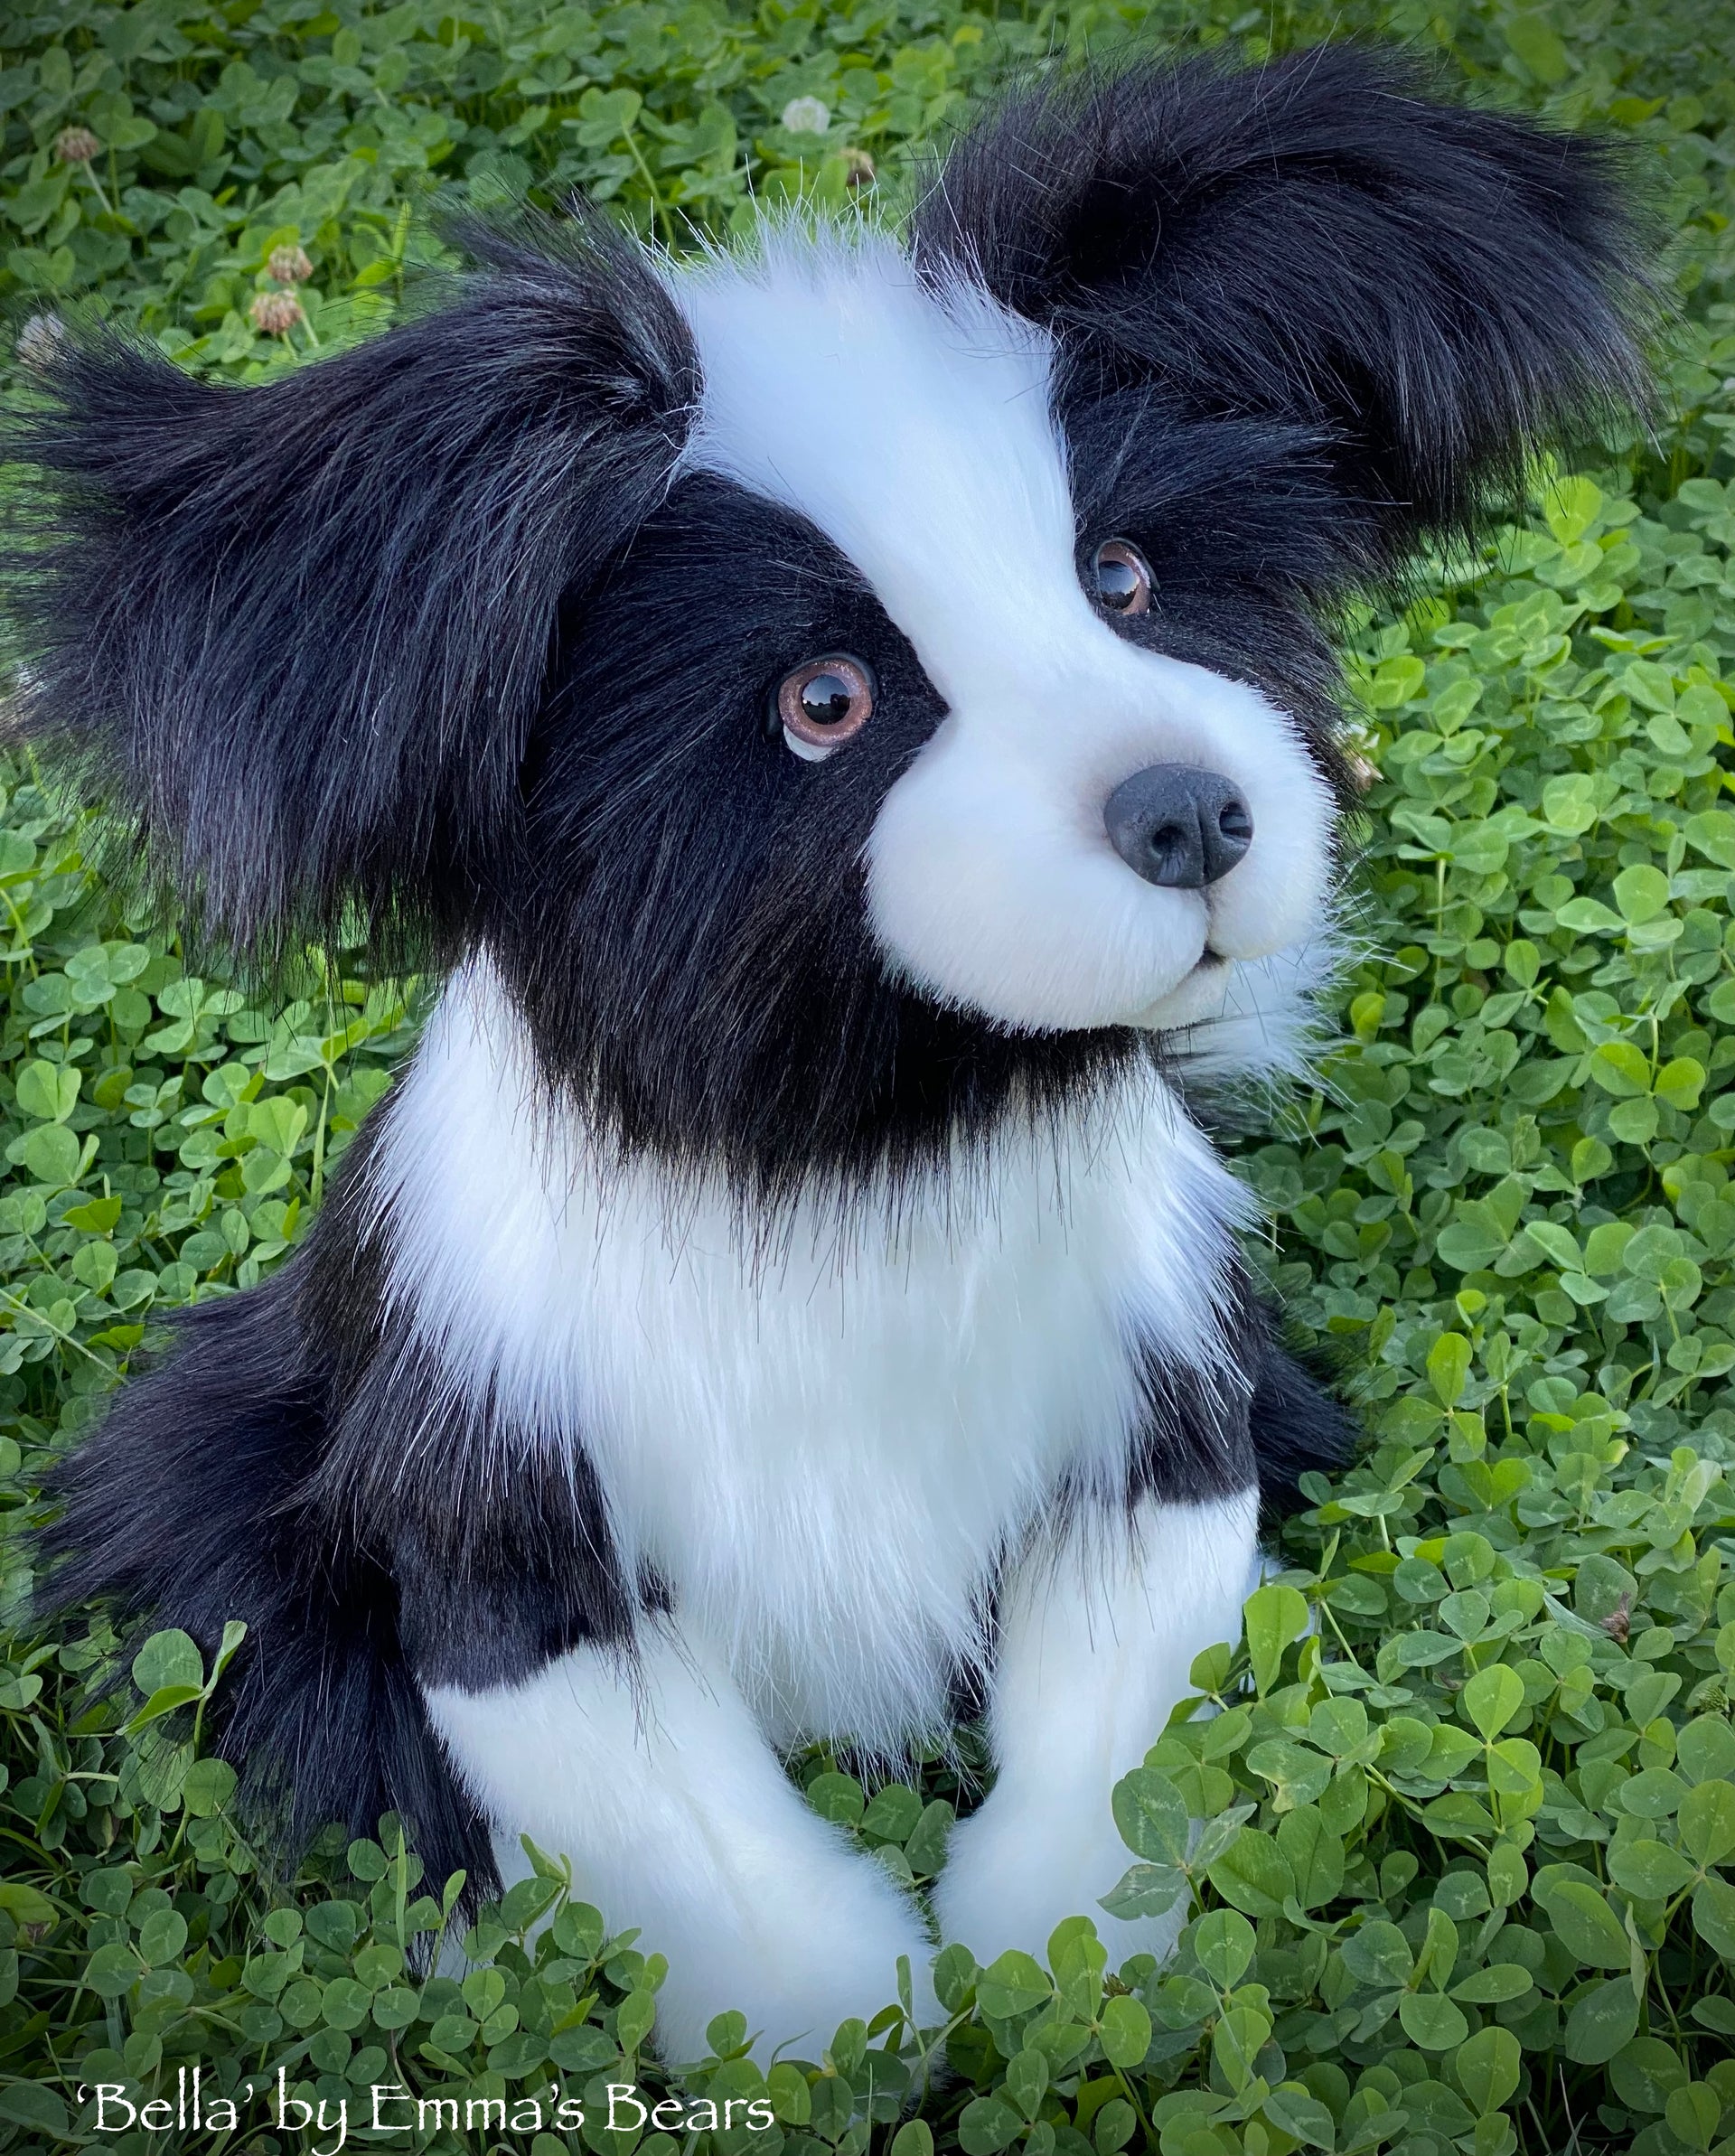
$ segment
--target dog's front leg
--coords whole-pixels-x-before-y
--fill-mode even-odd
[[[845,2017],[870,2018],[896,1997],[896,1959],[909,1956],[919,2019],[937,2020],[927,1970],[933,1948],[913,1906],[883,1868],[812,1812],[791,1784],[727,1670],[670,1631],[646,1631],[636,1656],[582,1646],[548,1664],[525,1683],[487,1691],[429,1688],[429,1711],[465,1785],[496,1824],[504,1853],[515,1856],[520,1834],[572,1860],[576,1892],[599,1908],[613,1927],[642,1926],[641,1950],[666,1954],[670,1971],[659,1995],[654,2042],[671,2063],[703,2058],[708,2020],[729,2009],[745,2012],[763,2065],[779,2044],[815,2059]]]
[[[1111,1820],[1111,1788],[1158,1738],[1172,1705],[1188,1691],[1191,1661],[1211,1644],[1235,1639],[1255,1549],[1257,1493],[1187,1504],[1145,1498],[1126,1522],[1085,1518],[1059,1544],[1033,1551],[1008,1584],[989,1714],[998,1779],[980,1809],[958,1825],[935,1897],[943,1940],[963,1942],[984,1964],[1011,1946],[1042,1956],[1054,1926],[1071,1915],[1092,1916],[1116,1967],[1135,1952],[1168,1953],[1185,1917],[1129,1921],[1113,1918],[1097,1906],[1134,1861]]]

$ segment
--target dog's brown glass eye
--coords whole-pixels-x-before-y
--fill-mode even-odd
[[[806,661],[785,677],[777,692],[775,710],[787,743],[796,754],[815,761],[859,734],[873,714],[876,687],[871,670],[859,659],[835,653]]]
[[[1099,548],[1094,559],[1095,595],[1101,604],[1111,610],[1127,614],[1141,614],[1149,609],[1153,591],[1150,568],[1139,550],[1125,539],[1109,539]]]

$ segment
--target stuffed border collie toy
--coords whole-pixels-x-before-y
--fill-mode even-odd
[[[522,1833],[571,1858],[578,1889],[670,1958],[657,2028],[667,2057],[699,2055],[708,2016],[739,2005],[769,2047],[876,2011],[933,1949],[915,1907],[785,1781],[779,1749],[817,1736],[891,1755],[981,1701],[999,1778],[957,1833],[935,1898],[940,1928],[986,1959],[1096,1905],[1124,1869],[1108,1796],[1184,1693],[1195,1653],[1236,1633],[1260,1505],[1338,1442],[1338,1413],[1280,1351],[1235,1255],[1246,1204],[1182,1106],[1177,1071],[1280,1063],[1329,921],[1341,773],[1326,629],[1336,603],[1466,520],[1543,434],[1639,393],[1629,239],[1603,152],[1512,120],[1435,105],[1394,65],[1337,48],[1237,73],[1198,62],[1026,94],[957,144],[903,246],[871,230],[770,232],[751,255],[664,261],[595,220],[475,244],[479,267],[453,304],[361,348],[246,393],[203,385],[114,339],[68,345],[27,445],[52,530],[17,572],[37,730],[89,773],[206,931],[268,962],[310,935],[430,953],[449,978],[414,1060],[359,1139],[314,1232],[269,1285],[201,1307],[60,1476],[59,1597],[100,1595],[204,1638],[248,1620],[220,1740],[294,1834],[401,1809],[436,1879],[460,1864],[480,1889]],[[1116,1961],[1165,1935],[1097,1916]]]

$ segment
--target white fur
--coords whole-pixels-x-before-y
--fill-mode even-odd
[[[462,1392],[492,1394],[508,1433],[495,1472],[512,1475],[511,1445],[583,1443],[596,1470],[627,1576],[650,1564],[671,1589],[678,1629],[647,1619],[637,1692],[630,1664],[582,1649],[513,1690],[429,1698],[457,1767],[511,1846],[519,1832],[567,1853],[612,1924],[642,1923],[672,1963],[660,2040],[670,2057],[695,2056],[710,2014],[740,2004],[776,2045],[890,2000],[897,1954],[923,1950],[915,1918],[878,1869],[807,1814],[783,1780],[774,1748],[821,1734],[890,1748],[944,1726],[949,1671],[981,1645],[982,1599],[1001,1561],[1039,1548],[1060,1482],[1113,1497],[1138,1403],[1135,1332],[1228,1385],[1214,1298],[1242,1194],[1158,1078],[1144,1073],[1062,1130],[1007,1138],[981,1171],[917,1193],[896,1220],[871,1206],[852,1223],[820,1200],[792,1210],[775,1250],[753,1247],[717,1191],[678,1191],[597,1147],[536,1087],[523,1026],[485,961],[455,978],[383,1121],[374,1195],[393,1223],[389,1290]],[[1054,1557],[1052,1617],[1027,1569],[1013,1591],[994,1719],[1008,1779],[963,1840],[956,1920],[975,1946],[1001,1851],[1084,1854],[1011,1895],[1021,1945],[1040,1951],[1053,1919],[1105,1892],[1112,1774],[1155,1737],[1197,1643],[1233,1632],[1233,1604],[1205,1594],[1234,1505],[1141,1520],[1136,1580],[1107,1530],[1111,1625],[1090,1652],[1078,1647],[1090,1595]],[[1070,1745],[1080,1729],[1108,1731],[1083,1762],[1057,1760],[1053,1820],[1030,1746]],[[1042,1641],[1068,1641],[1070,1721],[1055,1725]]]
[[[1207,947],[1228,961],[1261,960],[1309,936],[1325,907],[1329,795],[1291,724],[1251,687],[1132,645],[1108,623],[1080,587],[1064,448],[1049,412],[1050,342],[968,284],[933,295],[892,241],[867,231],[811,242],[769,234],[757,258],[718,258],[670,279],[695,335],[705,387],[687,463],[725,474],[804,514],[853,561],[914,648],[950,712],[885,801],[868,848],[871,921],[889,960],[927,992],[1024,1030],[1123,1024],[1182,1026],[1213,1012],[1224,995],[1224,968],[1199,966]],[[1134,771],[1168,761],[1220,771],[1239,785],[1252,813],[1255,839],[1244,860],[1207,892],[1159,889],[1140,880],[1111,848],[1102,820],[1109,792]]]
[[[1145,1502],[1124,1533],[1079,1530],[1060,1551],[1033,1550],[1008,1593],[989,1720],[999,1779],[982,1807],[958,1827],[934,1898],[944,1937],[962,1940],[983,1964],[1010,1946],[1039,1953],[1062,1917],[1088,1913],[1109,1948],[1111,1968],[1138,1951],[1166,1955],[1187,1913],[1127,1922],[1097,1908],[1134,1860],[1112,1824],[1111,1789],[1159,1737],[1171,1706],[1188,1692],[1191,1661],[1208,1645],[1235,1637],[1255,1556],[1257,1493],[1252,1492],[1189,1506]]]
[[[641,1926],[640,1951],[664,1953],[671,1967],[659,1996],[655,2039],[665,2058],[687,2063],[706,2056],[706,2024],[724,2011],[742,2011],[766,2061],[773,2048],[800,2039],[802,2056],[817,2058],[845,2017],[869,2018],[896,1999],[897,1958],[908,1956],[920,2021],[938,2019],[926,1966],[933,1949],[913,1905],[883,1868],[851,1849],[841,1831],[819,1818],[786,1778],[725,1669],[652,1631],[641,1646],[637,1684],[628,1687],[616,1658],[595,1649],[576,1649],[519,1687],[476,1693],[444,1687],[428,1692],[431,1715],[467,1786],[492,1817],[573,1860],[575,1892],[601,1908],[612,1926]]]
[[[1265,959],[1220,968],[1214,999],[1207,1003],[1201,992],[1185,1024],[1170,1026],[1165,1042],[1183,1083],[1300,1078],[1313,1070],[1328,1037],[1319,1022],[1318,993],[1343,971],[1350,944],[1334,923],[1301,942]]]
[[[1038,1522],[1063,1474],[1113,1486],[1138,1400],[1133,1328],[1207,1372],[1219,1366],[1214,1292],[1243,1195],[1155,1075],[1141,1073],[1111,1106],[1055,1135],[1008,1137],[980,1180],[915,1198],[897,1226],[870,1214],[852,1228],[818,1199],[792,1213],[775,1251],[748,1250],[720,1193],[673,1191],[646,1165],[620,1166],[538,1098],[520,1025],[490,970],[480,964],[453,981],[386,1120],[378,1188],[392,1219],[392,1289],[458,1383],[479,1399],[491,1385],[511,1429],[581,1438],[599,1475],[628,1578],[648,1564],[671,1587],[688,1635],[714,1644],[776,1741],[827,1731],[888,1748],[945,1725],[947,1670],[978,1644],[980,1598],[998,1559]]]

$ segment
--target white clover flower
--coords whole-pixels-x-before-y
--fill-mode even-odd
[[[782,124],[787,132],[822,134],[828,130],[830,117],[830,108],[819,98],[812,96],[800,96],[789,101],[782,113]]]

